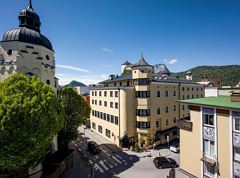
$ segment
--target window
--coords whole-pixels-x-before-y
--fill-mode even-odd
[[[113,108],[113,102],[110,102],[110,107]]]
[[[173,111],[176,111],[176,105],[174,105]]]
[[[119,121],[117,116],[115,116],[115,124],[118,125]]]
[[[104,91],[104,96],[107,97],[107,91]]]
[[[122,86],[122,82],[121,81],[119,85]]]
[[[95,96],[97,96],[97,91],[95,91]]]
[[[139,116],[150,116],[150,109],[136,109],[136,115]]]
[[[149,98],[150,96],[150,91],[136,91],[136,97],[139,98]]]
[[[157,127],[161,126],[159,125],[159,121],[156,121],[156,127]]]
[[[104,101],[104,106],[107,107],[107,101]]]
[[[168,97],[168,91],[165,91],[165,97]]]
[[[203,122],[204,124],[214,126],[214,115],[212,114],[203,113]]]
[[[47,54],[46,56],[46,59],[49,60],[50,60],[50,58]]]
[[[194,91],[194,88],[192,86],[192,91]]]
[[[100,99],[99,103],[100,107],[102,105],[102,101]]]
[[[94,110],[92,110],[92,116],[94,116]]]
[[[185,89],[186,88],[182,87],[182,91],[185,91]]]
[[[134,84],[137,85],[150,85],[150,79],[138,79],[134,81]]]
[[[102,133],[102,126],[98,125],[98,132]]]
[[[92,128],[95,129],[96,129],[96,123],[92,122]]]
[[[157,113],[159,116],[160,112],[160,108],[157,108]]]
[[[111,135],[111,131],[107,129],[106,129],[105,134],[109,139]]]
[[[205,163],[204,164],[204,175],[208,176],[209,177],[214,177],[215,175],[215,167],[209,164]]]
[[[46,82],[49,86],[50,84],[50,80],[47,80]]]
[[[114,82],[114,86],[116,87],[116,82]]]
[[[187,87],[187,91],[189,91],[189,87]]]
[[[194,95],[192,95],[192,99],[194,99]]]
[[[176,123],[176,117],[174,117],[174,123]]]
[[[115,91],[115,97],[118,97],[118,91]]]
[[[168,106],[166,106],[165,111],[167,114],[168,112]]]
[[[170,124],[169,123],[167,118],[166,121],[166,125]]]
[[[107,114],[107,121],[110,121],[110,116],[111,115]]]
[[[185,105],[182,105],[182,110],[185,110]]]
[[[99,96],[102,96],[102,94],[100,90],[99,92]]]
[[[204,155],[212,157],[214,157],[215,151],[214,141],[209,140],[205,139],[204,138],[203,145],[203,149]]]
[[[103,119],[103,114],[104,113],[100,112],[100,119]]]
[[[157,97],[160,97],[160,91],[157,91]]]
[[[138,120],[136,123],[136,127],[139,128],[150,128],[150,122],[138,122]]]
[[[185,96],[183,94],[182,97],[183,101],[185,98]]]
[[[106,113],[104,113],[104,115],[103,119],[106,120]]]
[[[94,104],[94,100],[92,100],[92,104]]]
[[[176,91],[174,89],[173,96],[176,96]]]
[[[118,104],[119,103],[115,102],[115,108],[118,109]]]
[[[94,92],[92,90],[92,96],[94,96]]]
[[[97,105],[97,100],[95,100],[95,105]]]
[[[188,100],[190,98],[188,94],[187,97]]]
[[[110,91],[110,97],[113,97],[113,91]]]
[[[114,117],[115,116],[111,115],[111,123],[114,123]]]
[[[233,127],[234,131],[240,131],[240,117],[234,117],[233,122],[234,122]]]
[[[130,86],[130,82],[128,80],[127,82],[127,86]]]
[[[234,160],[239,161],[240,161],[240,148],[238,147],[234,147]]]

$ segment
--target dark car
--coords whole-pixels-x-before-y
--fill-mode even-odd
[[[99,151],[101,151],[99,145],[95,142],[92,141],[88,142],[88,146],[87,144],[88,148],[88,151],[93,154],[97,154],[101,152]]]
[[[175,160],[171,158],[161,157],[156,157],[153,161],[154,164],[156,168],[160,169],[165,168],[175,168],[179,166]]]

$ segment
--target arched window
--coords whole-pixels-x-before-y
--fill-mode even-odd
[[[166,106],[165,112],[168,113],[168,106]]]

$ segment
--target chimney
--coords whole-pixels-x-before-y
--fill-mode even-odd
[[[233,92],[231,95],[231,101],[234,102],[240,102],[240,92]]]

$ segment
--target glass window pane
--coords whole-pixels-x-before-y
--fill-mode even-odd
[[[210,141],[210,156],[213,157],[214,157],[215,153],[214,142],[212,141]]]
[[[240,148],[236,147],[234,147],[234,158],[235,160],[239,160],[240,162]]]
[[[209,155],[209,144],[208,140],[204,140],[204,154]]]
[[[235,122],[235,130],[236,130],[240,131],[240,118],[234,118]]]

